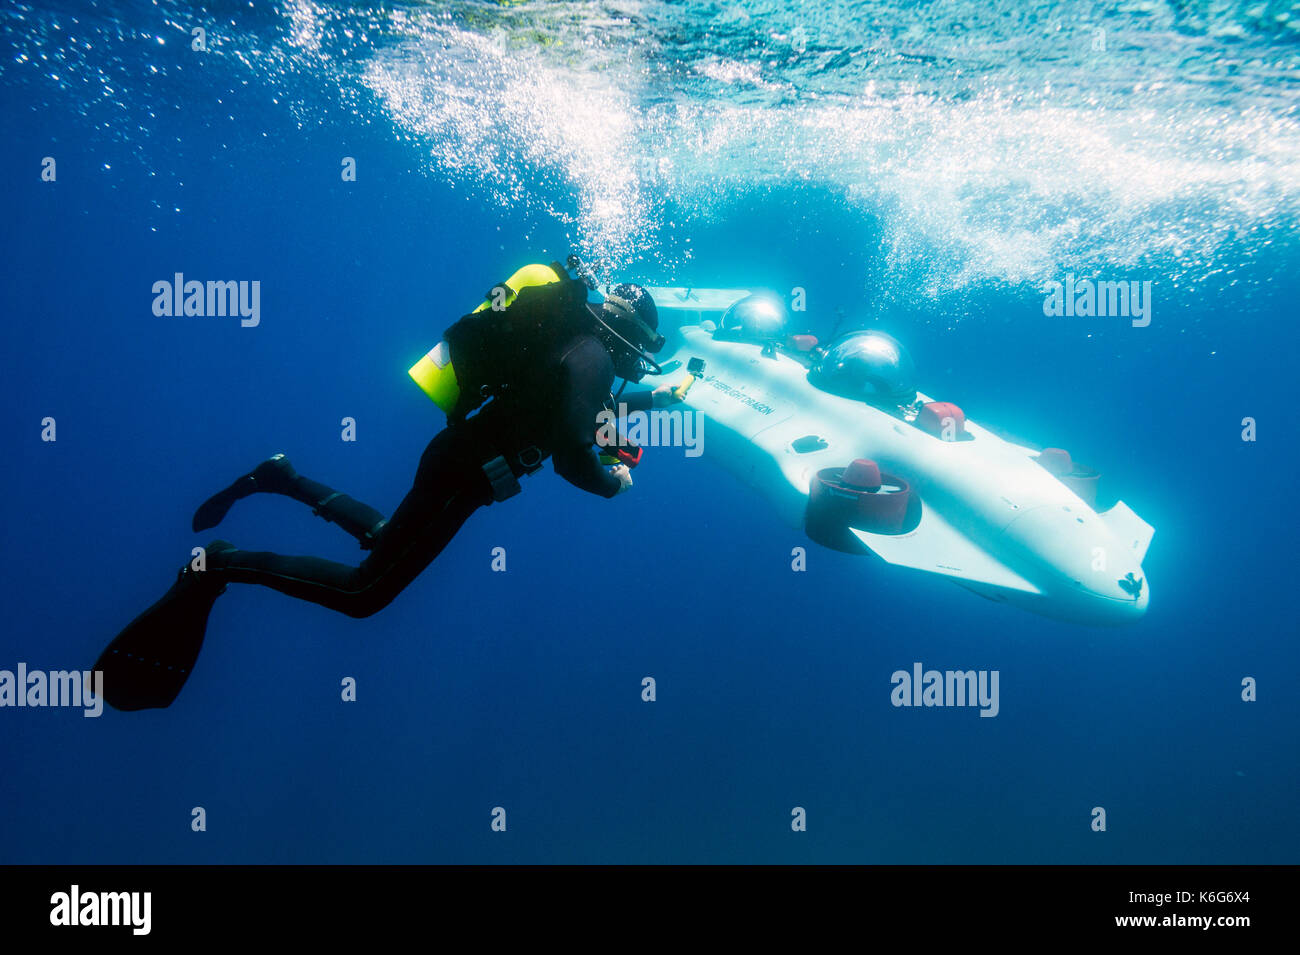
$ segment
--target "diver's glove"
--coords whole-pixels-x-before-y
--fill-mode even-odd
[[[654,389],[652,393],[652,407],[656,409],[660,409],[673,404],[680,403],[683,399],[674,386],[665,384]]]
[[[610,468],[610,473],[620,480],[620,488],[616,495],[621,494],[629,490],[633,485],[630,469],[625,465],[620,464]]]

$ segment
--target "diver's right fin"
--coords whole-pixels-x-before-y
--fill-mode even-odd
[[[235,502],[256,492],[267,491],[278,493],[287,493],[292,481],[297,475],[285,454],[276,454],[260,464],[252,471],[242,476],[226,488],[211,497],[197,509],[192,519],[192,531],[199,532],[217,526],[225,517]]]
[[[868,548],[889,563],[964,580],[1032,594],[1042,593],[1037,587],[1003,564],[947,522],[936,511],[927,508],[919,525],[912,531],[898,535],[883,535],[850,528],[851,532]]]

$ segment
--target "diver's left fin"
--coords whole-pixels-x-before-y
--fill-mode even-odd
[[[94,670],[103,672],[103,698],[116,709],[129,711],[170,706],[188,680],[202,647],[209,615],[215,600],[226,588],[219,579],[207,579],[208,571],[194,571],[186,566],[166,594],[132,621],[107,647],[94,665]],[[208,546],[209,553],[234,547],[223,541],[215,541]]]

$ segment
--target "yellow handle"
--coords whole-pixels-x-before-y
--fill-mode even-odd
[[[673,394],[677,401],[684,401],[687,394],[690,389],[696,381],[696,375],[688,374],[673,390]]]

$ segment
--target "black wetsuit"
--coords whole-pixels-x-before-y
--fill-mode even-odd
[[[314,507],[318,514],[338,523],[372,549],[358,567],[314,557],[239,550],[210,555],[208,565],[227,581],[263,585],[355,617],[366,617],[384,608],[437,557],[473,512],[497,499],[483,465],[502,457],[516,478],[537,470],[546,457],[552,457],[555,472],[580,489],[609,498],[620,491],[620,481],[601,464],[593,446],[598,414],[609,398],[615,371],[609,351],[585,331],[558,343],[542,363],[536,381],[490,401],[475,414],[439,432],[423,452],[411,489],[386,524],[378,511],[300,475],[282,492]],[[621,398],[631,412],[650,409],[652,392],[642,391]]]

